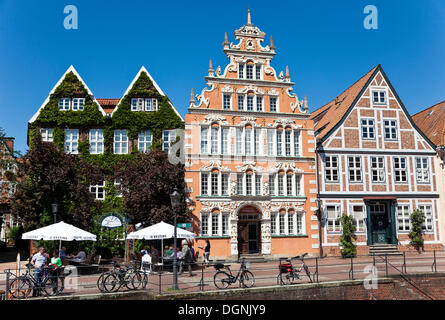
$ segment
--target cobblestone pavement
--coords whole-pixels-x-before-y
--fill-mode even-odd
[[[388,275],[396,275],[403,271],[407,273],[445,272],[445,252],[436,252],[434,260],[434,252],[425,252],[421,254],[413,253],[406,253],[404,261],[404,256],[378,256],[374,258],[369,256],[361,256],[351,259],[344,259],[340,257],[312,258],[304,259],[311,273],[312,282],[320,282],[349,280],[353,279],[357,280],[369,278],[371,274],[371,268],[375,263],[378,278]],[[216,271],[213,266],[205,267],[199,264],[194,266],[193,276],[189,276],[187,272],[178,276],[178,287],[184,292],[193,292],[203,290],[216,290],[213,280]],[[255,287],[270,286],[277,285],[278,267],[278,260],[273,261],[248,263],[248,269],[255,275]],[[97,282],[100,273],[89,275],[82,275],[74,277],[68,277],[65,282],[64,295],[99,293]],[[173,275],[171,271],[165,270],[160,273],[156,271],[148,277],[148,284],[146,289],[158,294],[171,293]],[[6,269],[11,269],[15,273],[16,263],[2,263],[0,267],[0,291],[5,290],[6,278],[5,273],[1,273]],[[229,262],[232,271],[235,276],[239,269],[239,263]],[[302,279],[296,283],[308,283],[309,279],[302,270]],[[298,268],[301,264],[300,260],[293,260],[293,265]],[[231,285],[230,288],[236,288],[240,286],[238,282]],[[21,262],[22,272],[25,268],[26,262]],[[121,291],[129,290],[121,288]]]

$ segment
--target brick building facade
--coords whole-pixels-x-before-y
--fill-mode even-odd
[[[312,113],[312,118],[315,123],[315,134],[317,142],[318,188],[321,210],[324,216],[322,245],[325,253],[331,254],[338,253],[341,230],[340,218],[343,213],[351,215],[356,226],[358,253],[368,253],[380,245],[394,245],[393,249],[406,250],[409,243],[408,235],[410,227],[409,215],[416,208],[423,210],[426,215],[424,226],[425,249],[441,248],[439,225],[439,197],[434,145],[415,125],[381,66],[378,65],[332,101]]]
[[[305,252],[318,253],[318,222],[315,213],[315,200],[316,192],[313,123],[310,118],[306,99],[300,100],[292,93],[293,87],[288,68],[279,75],[271,65],[275,52],[272,36],[269,46],[262,46],[266,34],[251,23],[249,11],[247,24],[233,32],[238,43],[229,43],[227,33],[223,42],[224,52],[230,61],[223,71],[219,66],[214,70],[211,61],[206,79],[207,87],[196,97],[192,95],[185,123],[186,182],[189,193],[190,207],[193,211],[193,226],[200,247],[205,239],[211,239],[212,257],[226,257],[244,254],[259,254],[269,256],[291,255]]]

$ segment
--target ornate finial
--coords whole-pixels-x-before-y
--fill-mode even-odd
[[[304,103],[303,110],[307,113],[309,110],[307,99],[307,96],[305,96],[304,99]]]
[[[251,22],[251,20],[250,7],[248,10],[248,15],[247,24],[249,25],[253,24]]]
[[[273,43],[273,38],[271,35],[270,40],[270,47],[272,51],[273,49],[274,51],[275,47]]]
[[[286,67],[286,78],[290,78],[289,72],[289,68],[287,65]]]
[[[214,71],[212,67],[212,61],[210,58],[209,64],[208,75],[212,77],[214,76]]]
[[[194,96],[194,91],[192,87],[191,89],[191,94],[190,101],[189,101],[191,105],[194,104],[195,101]]]
[[[227,33],[226,31],[225,34],[223,45],[225,47],[229,45]]]

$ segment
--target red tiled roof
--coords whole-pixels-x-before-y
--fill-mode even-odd
[[[416,125],[428,138],[432,142],[437,146],[445,146],[445,101],[443,101],[426,109],[412,116],[412,118]]]
[[[311,113],[311,118],[315,123],[315,132],[317,132],[317,140],[323,139],[343,118],[373,74],[381,66],[379,65],[370,70],[370,71],[342,93],[330,102]]]
[[[117,105],[119,103],[120,99],[102,99],[96,98],[97,101],[101,106],[105,112],[106,113],[108,114],[113,112],[113,111]]]

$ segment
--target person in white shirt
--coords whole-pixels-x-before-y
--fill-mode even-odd
[[[141,271],[145,273],[146,271],[147,266],[149,265],[149,274],[152,274],[152,257],[148,254],[147,250],[142,250],[141,252],[142,256],[141,261]]]
[[[46,251],[44,247],[40,247],[38,253],[34,254],[31,260],[31,264],[35,267],[34,276],[35,283],[36,283],[33,288],[33,296],[37,296],[38,290],[37,286],[39,286],[43,275],[43,269],[46,264],[47,260],[47,258]]]

